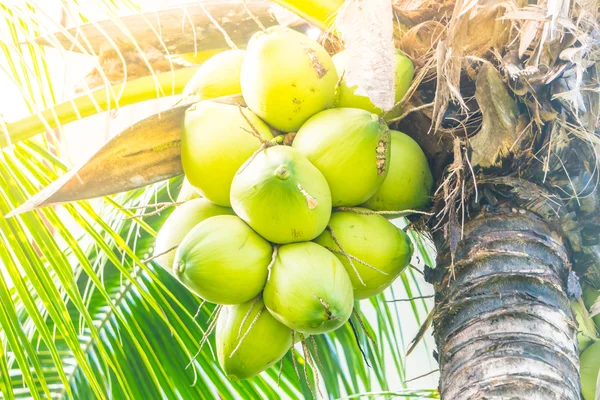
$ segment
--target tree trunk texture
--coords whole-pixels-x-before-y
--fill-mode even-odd
[[[452,257],[447,241],[438,245],[438,265],[434,277],[436,313],[433,320],[435,337],[439,354],[441,398],[447,400],[503,399],[554,400],[580,400],[579,363],[577,341],[577,329],[567,295],[567,282],[571,266],[568,252],[561,237],[540,217],[528,211],[511,208],[485,208],[465,224],[462,238],[458,243]]]

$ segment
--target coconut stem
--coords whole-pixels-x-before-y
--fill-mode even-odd
[[[353,308],[353,314],[357,319],[361,328],[366,335],[371,341],[372,343],[376,345],[376,341],[375,340],[370,333],[366,328],[362,319],[356,308]]]
[[[269,280],[271,273],[272,268],[276,260],[278,253],[279,246],[277,245],[275,245],[273,249],[272,258],[267,268],[268,272],[267,280]]]
[[[362,285],[366,287],[366,283],[364,282],[352,260],[348,253],[346,253],[341,244],[336,236],[334,230],[329,224],[326,229],[329,231],[332,238],[334,242],[338,247],[344,256],[345,256]]]
[[[417,296],[404,299],[396,299],[390,300],[386,300],[384,301],[390,303],[399,302],[411,302],[415,300],[432,298],[435,296],[433,295],[428,295],[424,296]]]
[[[280,387],[281,377],[282,372],[283,368],[284,357],[282,357],[279,364],[279,368],[277,380],[277,385],[278,389]]]
[[[186,367],[186,369],[190,367],[199,355],[205,343],[207,342],[210,335],[215,328],[217,320],[223,306],[219,305],[214,308],[215,309],[210,318],[212,319],[200,342],[198,351],[194,355]]]
[[[368,267],[384,275],[389,275],[389,274],[383,271],[378,269],[370,264],[352,255],[332,248],[327,246],[325,246],[325,248],[335,254],[343,255],[349,257],[353,260],[359,262],[359,263]]]
[[[250,131],[244,128],[241,129],[243,129],[247,132],[251,134],[256,138],[263,144],[267,143],[267,140],[264,139],[256,128],[245,114],[242,107],[238,103],[238,109],[240,113],[252,130],[253,131]]]
[[[176,245],[164,251],[157,254],[155,254],[145,259],[141,260],[141,263],[147,263],[161,256],[171,252],[172,251],[176,250],[179,245]]]
[[[302,341],[302,346],[304,357],[307,361],[314,373],[315,379],[315,386],[321,398],[324,398],[322,391],[321,393],[319,378],[319,373],[311,354],[306,343],[306,339]],[[312,387],[308,381],[307,367],[305,364],[305,376],[314,398],[318,398],[313,391]]]
[[[205,305],[206,301],[207,300],[202,300],[202,301],[199,306],[196,313],[195,314],[193,318],[195,320],[199,315],[203,306]]]
[[[166,203],[157,203],[152,205],[140,206],[129,209],[128,210],[147,208],[158,207],[157,209],[151,212],[129,216],[125,218],[126,220],[135,219],[152,216],[159,214],[170,207],[174,206],[178,206],[184,203],[182,202],[168,202]]]
[[[252,161],[256,158],[258,154],[266,149],[266,148],[274,146],[279,144],[282,139],[283,141],[283,137],[284,136],[280,135],[276,137],[269,141],[264,142],[246,161],[240,168],[237,172],[237,174],[241,174]]]
[[[131,211],[140,210],[138,209],[154,208],[161,207],[178,206],[183,204],[186,202],[157,202],[157,203],[142,205],[124,208],[124,210]]]
[[[404,383],[409,383],[425,377],[430,375],[434,373],[439,371],[439,368],[438,368],[418,376],[404,381]]]
[[[314,336],[310,336],[306,339],[308,340],[312,343],[315,356],[317,364],[322,371],[326,371],[325,370],[322,363],[321,362],[320,357],[318,351],[317,344],[315,339]]]
[[[237,351],[254,326],[258,320],[264,309],[264,307],[258,311],[258,312],[252,321],[249,327],[244,334],[240,340],[235,348],[229,356],[229,358],[233,357],[233,356]]]
[[[421,214],[430,216],[435,214],[428,212],[408,209],[400,211],[382,211],[364,210],[358,209],[354,207],[336,207],[334,211],[341,211],[350,212],[361,215],[396,215],[399,217],[405,216],[411,214]]]
[[[294,346],[295,342],[295,332],[293,329],[291,332],[292,341],[291,350],[292,361],[295,372],[298,380],[300,380],[300,377],[294,352],[295,352]]]
[[[305,363],[303,367],[304,374],[305,380],[310,391],[311,391],[312,397],[316,399],[317,397],[313,387],[310,382],[309,380],[308,371],[308,365]],[[308,361],[308,364],[310,364],[309,360],[310,356],[307,350],[306,351],[306,346],[304,341],[302,341],[302,345],[303,355],[304,359]]]
[[[420,270],[420,269],[415,266],[411,264],[409,264],[409,268],[410,268],[414,270],[420,274],[424,276],[424,272]]]
[[[237,174],[241,174],[247,167],[256,157],[257,155],[265,149],[268,147],[264,144],[262,144],[259,148],[259,149],[254,152],[248,159],[240,168],[237,172]]]
[[[247,320],[251,314],[259,298],[259,296],[258,296],[253,299],[253,300],[248,311],[244,317],[240,325],[238,332],[237,338],[239,338],[241,336],[242,332],[242,330]]]
[[[434,102],[423,104],[422,105],[415,107],[410,108],[405,111],[398,117],[388,120],[388,124],[392,125],[392,123],[400,121],[410,114],[414,112],[422,110],[426,108],[430,108],[434,106]],[[394,107],[395,108],[400,105],[402,101],[397,103]]]
[[[371,366],[361,345],[359,340],[357,331],[352,321],[349,318],[348,322],[351,328],[354,335],[357,346],[363,358],[363,359],[369,368],[371,368]]]

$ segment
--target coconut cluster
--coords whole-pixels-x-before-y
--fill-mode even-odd
[[[186,179],[200,196],[194,198],[188,187],[182,196],[186,202],[171,214],[157,236],[155,251],[160,264],[202,299],[222,306],[215,329],[219,361],[227,376],[238,380],[254,376],[280,360],[293,344],[294,338],[331,332],[348,322],[355,301],[377,295],[392,284],[409,263],[414,249],[406,234],[376,211],[399,211],[423,208],[428,204],[433,181],[424,153],[408,135],[389,129],[384,118],[398,116],[398,109],[386,114],[344,81],[344,70],[350,60],[343,51],[332,58],[319,43],[302,34],[284,27],[273,27],[252,36],[246,51],[234,50],[216,56],[203,65],[186,90],[186,97],[200,100],[186,110],[180,154]],[[413,65],[409,58],[398,52],[396,68],[396,101],[403,98],[413,77]],[[209,98],[241,94],[245,104],[229,104]]]

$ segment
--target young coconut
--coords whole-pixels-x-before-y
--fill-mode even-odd
[[[239,304],[247,301],[257,296],[263,288],[267,277],[267,269],[272,257],[272,249],[270,244],[255,232],[237,216],[227,215],[222,215],[207,219],[196,226],[186,235],[177,250],[174,265],[174,271],[177,278],[188,288],[207,301],[219,304]]]
[[[582,287],[583,293],[582,298],[587,309],[590,310],[595,303],[598,299],[600,296],[600,290],[598,290],[586,283],[583,283]],[[596,326],[600,328],[600,313],[592,318]]]
[[[306,242],[284,245],[279,248],[263,293],[265,305],[273,316],[290,328],[302,333],[317,334],[333,331],[343,325],[350,317],[353,307],[353,295],[352,284],[348,275],[342,264],[335,255],[316,243]]]
[[[233,210],[229,208],[219,206],[212,203],[205,199],[198,198],[190,200],[179,206],[170,214],[158,232],[155,242],[154,250],[154,254],[162,254],[156,260],[158,264],[169,272],[173,273],[173,264],[176,252],[175,246],[179,245],[187,234],[198,224],[208,218],[219,215],[233,214]]]
[[[219,315],[216,328],[216,342],[218,358],[221,367],[228,377],[235,380],[248,379],[269,368],[282,358],[292,346],[292,331],[273,317],[265,308],[263,300],[259,297],[242,304],[230,306],[224,306]]]
[[[271,242],[281,244],[312,240],[325,229],[331,213],[331,196],[327,182],[321,173],[303,156],[296,150],[287,146],[270,147],[259,153],[236,173],[231,186],[231,203],[234,211],[258,233]]]
[[[584,400],[596,400],[597,381],[600,370],[600,341],[597,341],[585,350],[580,357],[580,372],[582,393]]]
[[[176,201],[177,203],[186,202],[186,201],[201,197],[199,193],[196,188],[195,188],[190,184],[188,179],[184,177],[181,188],[178,194]]]
[[[363,110],[351,108],[338,108],[324,111],[310,118],[300,129],[294,139],[292,146],[298,150],[310,160],[324,175],[331,189],[333,206],[355,206],[365,201],[373,195],[385,179],[388,171],[390,153],[389,148],[389,130],[386,124],[376,115]]]
[[[380,293],[392,283],[410,262],[413,251],[413,246],[407,235],[382,216],[374,214],[364,215],[351,212],[334,212],[329,222],[328,228],[314,241],[332,251],[343,264],[352,282],[355,299],[365,299]],[[367,209],[358,208],[355,210],[369,212]]]
[[[229,195],[232,180],[239,167],[255,152],[261,147],[261,141],[253,134],[254,129],[264,141],[272,139],[272,134],[269,128],[250,110],[234,105],[222,104],[210,101],[203,101],[189,108],[185,115],[181,146],[181,159],[185,174],[191,184],[198,189],[205,198],[219,205],[230,206]]]
[[[187,103],[227,96],[241,94],[240,78],[241,68],[245,52],[244,50],[233,49],[217,54],[209,59],[201,65],[194,75],[186,85],[183,92],[183,101]]]
[[[596,327],[583,303],[584,302],[573,301],[571,303],[571,307],[575,315],[578,326],[578,345],[580,354],[589,346],[596,341],[597,335]]]
[[[351,54],[345,50],[335,54],[332,58],[338,74],[342,79],[338,92],[338,97],[336,103],[336,107],[341,107],[360,108],[378,115],[383,115],[383,110],[375,106],[367,96],[356,94],[357,86],[349,87],[346,81],[345,70],[352,61]],[[400,102],[410,87],[414,74],[414,67],[412,61],[400,51],[396,50],[395,92],[395,103]],[[402,109],[398,107],[383,116],[387,120],[400,116]]]
[[[406,134],[390,129],[391,149],[389,172],[382,184],[371,198],[366,201],[363,206],[373,210],[380,211],[384,210],[389,211],[418,210],[427,206],[430,201],[430,197],[433,186],[433,179],[426,156],[418,144]]]
[[[250,40],[241,70],[241,85],[243,96],[249,108],[274,128],[286,132],[296,131],[307,119],[318,112],[334,105],[334,94],[338,78],[332,59],[324,48],[315,41],[304,35],[286,27],[276,26],[257,33]]]

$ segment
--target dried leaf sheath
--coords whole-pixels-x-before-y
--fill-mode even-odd
[[[151,47],[166,54],[178,54],[210,49],[229,49],[226,39],[210,19],[209,13],[231,37],[234,43],[240,46],[245,46],[247,40],[258,28],[245,6],[245,1],[240,0],[226,1],[217,0],[215,1],[203,1],[202,5],[192,4],[155,11],[130,15],[103,21],[85,24],[56,33],[50,37],[42,37],[37,40],[39,44],[57,46],[74,51],[97,54],[101,53],[102,49],[109,47],[107,37],[113,42],[124,49],[133,46],[132,39],[139,45]],[[275,25],[277,21],[270,11],[272,3],[265,1],[248,2],[247,8],[266,26]]]
[[[482,213],[465,224],[465,237],[459,244],[455,258],[455,279],[448,272],[436,282],[436,316],[434,320],[435,337],[440,355],[440,398],[453,400],[506,398],[579,400],[579,362],[575,337],[577,332],[566,293],[566,285],[570,264],[568,254],[559,236],[550,230],[546,222],[534,214],[521,210],[501,209]],[[443,252],[438,269],[449,265],[448,252]]]
[[[182,174],[180,149],[181,129],[184,114],[189,105],[183,105],[172,109],[156,114],[133,125],[110,140],[86,162],[70,171],[45,188],[9,214],[15,215],[48,205],[104,196],[137,188]]]

